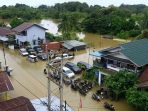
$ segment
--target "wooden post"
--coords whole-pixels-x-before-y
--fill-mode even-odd
[[[101,74],[99,70],[98,81],[100,87],[101,84]]]
[[[135,73],[137,73],[137,67],[135,65]]]

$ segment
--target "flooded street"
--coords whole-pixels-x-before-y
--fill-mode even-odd
[[[12,91],[9,93],[9,97],[13,97],[22,96],[28,97],[30,99],[38,98],[47,96],[47,80],[46,75],[43,74],[43,69],[45,68],[46,62],[38,61],[40,62],[34,63],[30,63],[27,59],[26,57],[23,57],[18,54],[18,51],[14,51],[9,49],[10,50],[6,50],[6,55],[7,63],[12,69],[13,67],[12,77],[10,78],[14,86],[14,91]],[[78,111],[78,110],[80,103],[80,96],[82,100],[82,111],[108,111],[103,108],[103,104],[105,100],[100,101],[102,102],[97,102],[91,99],[92,91],[89,92],[86,97],[81,96],[78,92],[73,91],[70,87],[66,86],[64,86],[64,100],[66,100],[69,105],[76,111]],[[112,102],[114,101],[110,102],[113,103],[115,105],[116,111],[136,111],[130,107],[125,101],[117,102]],[[53,95],[55,95],[59,97],[59,88],[53,83],[51,83],[52,96]],[[4,66],[4,64],[3,53],[1,49],[0,52],[0,62],[1,60]],[[77,59],[79,58],[79,54],[76,58]]]
[[[10,78],[12,82],[14,87],[14,91],[9,92],[9,97],[14,98],[14,97],[23,96],[27,97],[30,99],[39,98],[47,96],[47,78],[45,74],[43,74],[43,69],[44,69],[46,65],[46,61],[40,61],[36,63],[30,63],[27,59],[26,57],[22,57],[17,50],[15,51],[10,49],[6,49],[5,51],[6,53],[7,65],[13,68],[12,77]],[[91,90],[85,97],[81,95],[80,95],[78,91],[74,91],[69,87],[71,86],[64,86],[64,93],[63,97],[72,108],[76,111],[109,111],[104,109],[103,104],[105,100],[100,101],[102,102],[97,102],[91,99],[93,93]],[[114,46],[121,43],[122,42],[112,40],[110,39],[106,39],[100,38],[100,36],[99,35],[91,34],[85,34],[85,36],[84,41],[89,44],[90,44],[92,48],[88,49],[85,51],[81,51],[75,52],[76,56],[73,61],[75,63],[79,61],[83,61],[92,63],[92,58],[88,59],[89,57],[89,52],[95,50],[104,48]],[[116,111],[136,111],[126,103],[127,102],[123,100],[117,102],[111,101],[109,102],[114,104],[115,108]],[[59,88],[52,82],[51,81],[51,85],[52,95],[59,96]],[[0,49],[0,61],[2,61],[2,65],[4,65],[4,59],[2,50],[2,46]],[[79,110],[80,102],[80,97],[82,100],[82,105],[83,109]],[[55,34],[58,32],[54,32]]]

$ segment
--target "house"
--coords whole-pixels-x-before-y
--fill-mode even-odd
[[[36,111],[32,104],[28,98],[24,97],[20,96],[22,97],[19,97],[12,99],[6,101],[0,102],[0,111]]]
[[[8,42],[9,41],[9,37],[13,36],[14,34],[14,32],[9,28],[4,27],[0,27],[0,41],[3,42]]]
[[[136,40],[128,43],[122,44],[118,46],[97,51],[96,51],[89,54],[97,59],[94,61],[94,65],[99,65],[108,69],[116,71],[125,70],[125,69],[129,71],[136,72],[134,73],[139,73],[148,63],[148,39],[142,39],[140,40]]]
[[[37,24],[31,23],[24,23],[12,29],[14,32],[15,30],[16,36],[15,34],[16,38],[16,43],[20,45],[20,46],[25,45],[27,45],[29,43],[32,47],[36,45],[39,45],[45,42],[45,33],[46,29],[43,27]]]
[[[68,41],[64,41],[64,43],[62,45],[63,47],[69,50],[73,50],[74,51],[78,50],[82,50],[86,48],[86,44],[83,42],[82,42],[75,40],[66,40]]]

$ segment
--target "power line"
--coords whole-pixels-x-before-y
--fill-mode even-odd
[[[48,87],[41,82],[41,81],[36,78],[35,80],[40,83],[43,87],[48,88]],[[59,96],[57,95],[51,90],[51,94],[52,92],[55,96]],[[34,78],[36,77],[32,75],[29,76],[32,76]],[[57,89],[56,87],[54,90]]]
[[[35,97],[40,100],[41,104],[42,103],[44,102],[36,95],[32,92],[26,87],[17,80],[18,79],[12,78],[16,81],[25,89],[31,94]]]

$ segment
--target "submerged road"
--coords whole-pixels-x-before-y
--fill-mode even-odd
[[[47,79],[46,75],[43,74],[43,69],[45,68],[46,64],[46,62],[40,61],[36,63],[30,63],[27,59],[26,57],[22,57],[18,52],[10,49],[6,49],[8,50],[5,50],[6,54],[7,65],[11,67],[13,69],[12,76],[10,79],[11,80],[14,87],[14,91],[9,92],[9,97],[13,98],[16,97],[20,96],[24,96],[30,99],[40,98],[43,97],[47,96]],[[91,90],[85,97],[80,95],[79,92],[74,92],[76,91],[71,90],[71,88],[67,86],[64,86],[64,93],[63,97],[72,108],[76,111],[78,111],[80,105],[80,97],[82,101],[82,107],[79,111],[108,111],[104,109],[103,104],[106,100],[102,100],[101,102],[92,101],[91,96],[93,92]],[[136,111],[132,108],[124,101],[112,102],[111,100],[111,103],[113,103],[115,107],[116,111]],[[88,54],[84,53],[76,56],[76,57],[74,60],[74,62],[81,61],[79,60],[83,61],[83,60],[87,62],[88,60]],[[53,83],[51,83],[52,96],[53,95],[60,97],[59,96],[59,88]],[[2,63],[3,66],[4,64],[4,59],[3,55],[2,48],[0,48],[0,60]]]

